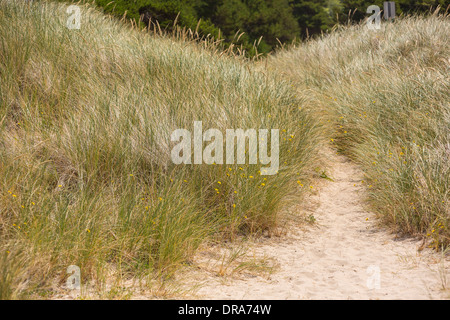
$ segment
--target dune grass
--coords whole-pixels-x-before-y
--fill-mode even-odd
[[[327,125],[328,140],[339,151],[349,156],[362,166],[366,177],[361,183],[367,186],[367,192],[370,204],[377,213],[400,232],[427,237],[431,246],[437,248],[447,248],[450,242],[450,77],[450,44],[448,36],[450,32],[449,15],[435,13],[428,16],[403,17],[392,23],[383,22],[381,30],[369,30],[365,24],[341,27],[329,35],[283,50],[265,62],[269,69],[278,71],[290,79],[300,91],[309,94],[317,118]]]
[[[209,239],[225,241],[240,235],[260,234],[274,230],[278,226],[280,209],[302,195],[311,166],[315,161],[320,143],[320,125],[302,107],[309,102],[275,72],[255,71],[248,60],[206,50],[205,45],[144,32],[102,14],[89,5],[80,5],[82,16],[80,31],[66,28],[66,5],[42,1],[30,3],[0,0],[0,299],[44,297],[54,294],[54,289],[64,287],[67,266],[75,264],[81,268],[82,282],[102,286],[108,273],[120,279],[130,277],[147,279],[157,276],[168,277],[181,265],[190,261],[199,245]],[[280,171],[274,176],[260,176],[260,165],[173,165],[170,156],[172,131],[178,128],[193,130],[194,120],[203,121],[203,129],[280,129]]]
[[[89,5],[80,5],[82,12],[81,31],[66,28],[66,5],[43,1],[31,3],[0,0],[0,299],[40,298],[54,295],[65,284],[67,266],[74,265],[81,267],[82,281],[100,289],[113,279],[165,279],[193,258],[197,248],[207,241],[228,241],[240,236],[259,235],[273,232],[279,224],[281,210],[308,190],[308,180],[319,162],[318,150],[328,143],[362,165],[369,203],[378,214],[401,232],[428,237],[435,248],[447,247],[450,242],[449,182],[450,176],[450,89],[448,76],[450,67],[450,23],[446,15],[404,17],[392,23],[382,23],[382,30],[372,31],[364,25],[341,27],[329,35],[281,50],[274,55],[255,63],[229,52],[220,52],[213,40],[189,41],[189,36],[148,33],[104,15]],[[260,176],[260,165],[176,165],[172,163],[170,134],[178,127],[192,131],[194,121],[203,121],[203,129],[280,129],[280,171],[274,176]],[[116,288],[104,296],[115,295]]]

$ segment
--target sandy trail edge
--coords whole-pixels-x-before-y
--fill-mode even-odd
[[[450,299],[449,284],[443,291],[443,281],[449,281],[449,260],[428,249],[417,251],[422,243],[414,239],[397,239],[395,235],[379,227],[374,215],[363,208],[361,180],[362,173],[357,166],[344,157],[330,152],[329,158],[331,162],[333,182],[325,180],[315,198],[319,205],[312,213],[317,220],[317,226],[303,230],[292,230],[286,238],[270,239],[254,247],[255,254],[264,255],[274,258],[281,267],[267,279],[262,277],[242,278],[224,278],[201,270],[195,272],[188,277],[194,282],[199,280],[203,283],[192,298],[209,299],[442,299]]]

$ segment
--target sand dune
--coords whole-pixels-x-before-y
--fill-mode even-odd
[[[305,229],[294,228],[287,237],[266,239],[262,244],[256,244],[254,250],[257,255],[265,255],[274,259],[279,265],[278,270],[267,279],[260,277],[243,277],[226,279],[205,271],[199,271],[191,278],[204,280],[195,297],[203,299],[449,299],[450,295],[446,282],[449,277],[449,260],[423,246],[422,240],[407,238],[400,238],[380,226],[374,214],[366,211],[363,205],[363,194],[365,187],[361,185],[362,174],[356,166],[344,157],[330,153],[329,157],[333,170],[331,174],[334,181],[323,180],[318,192],[310,200],[319,204],[311,212],[317,220],[314,227]],[[442,290],[446,285],[448,290]]]

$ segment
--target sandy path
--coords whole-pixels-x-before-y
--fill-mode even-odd
[[[279,269],[268,278],[258,277],[223,278],[206,271],[201,271],[190,279],[204,279],[203,285],[197,292],[196,297],[206,299],[450,299],[450,292],[442,290],[444,278],[448,279],[447,289],[450,285],[449,261],[428,249],[418,252],[421,242],[413,239],[397,239],[394,234],[380,228],[373,214],[369,213],[363,208],[361,178],[362,174],[355,165],[342,156],[330,155],[333,182],[324,179],[317,195],[312,198],[320,204],[312,213],[317,220],[316,226],[310,227],[306,230],[293,230],[287,237],[273,238],[256,245],[252,250],[258,255],[264,254],[275,259],[279,265]]]

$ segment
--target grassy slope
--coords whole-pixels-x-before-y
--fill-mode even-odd
[[[428,17],[407,17],[392,23],[382,23],[382,30],[369,30],[366,25],[344,28],[323,38],[281,52],[266,62],[270,69],[279,71],[294,82],[315,104],[314,110],[328,127],[328,139],[341,151],[347,154],[361,164],[367,177],[362,183],[367,184],[370,203],[377,212],[400,231],[429,237],[433,247],[447,246],[450,242],[450,204],[449,200],[450,180],[450,46],[449,38],[450,24],[448,16],[434,16]]]
[[[449,183],[450,123],[448,18],[440,17],[402,19],[376,32],[361,26],[352,27],[284,51],[264,61],[262,69],[240,59],[214,54],[198,45],[155,36],[150,37],[113,21],[88,7],[83,7],[82,31],[67,30],[65,6],[39,3],[30,7],[0,0],[0,297],[9,298],[48,290],[56,277],[63,284],[67,265],[80,265],[85,281],[92,279],[102,282],[112,267],[117,277],[166,274],[191,258],[199,244],[209,238],[228,239],[239,233],[247,234],[275,228],[279,220],[280,208],[303,191],[299,184],[306,185],[307,171],[317,159],[316,150],[324,143],[323,134],[340,150],[362,164],[367,176],[368,194],[374,209],[400,230],[415,234],[429,234],[436,246],[449,243]],[[281,132],[281,167],[280,173],[265,180],[258,175],[259,166],[174,166],[170,160],[170,134],[176,127],[192,130],[193,120],[203,120],[203,128],[280,128]]]
[[[103,15],[88,6],[82,6],[82,30],[66,29],[66,5],[42,2],[31,4],[0,0],[0,298],[12,298],[50,289],[56,277],[58,287],[65,282],[67,266],[74,264],[81,267],[84,282],[93,279],[100,283],[112,267],[117,277],[130,275],[139,277],[156,273],[168,274],[191,258],[199,244],[212,236],[218,239],[228,239],[237,235],[271,230],[277,226],[280,208],[302,192],[299,182],[306,184],[307,170],[315,158],[320,136],[318,126],[300,106],[308,102],[298,97],[292,87],[273,73],[252,71],[250,64],[238,58],[216,55],[196,44],[143,34]],[[280,128],[280,172],[266,179],[258,174],[259,165],[232,165],[175,166],[170,159],[170,133],[177,128],[193,130],[193,120],[203,120],[203,129],[212,128],[224,129]]]

